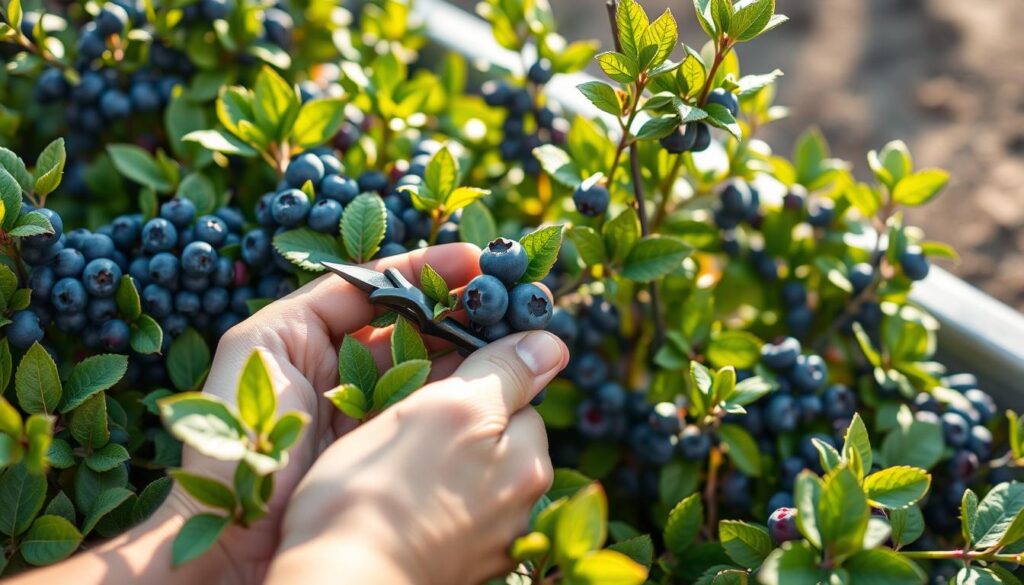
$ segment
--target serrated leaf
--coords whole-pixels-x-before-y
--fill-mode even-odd
[[[428,360],[416,359],[403,362],[393,367],[383,374],[374,386],[373,397],[373,405],[375,410],[383,410],[406,397],[419,388],[425,383],[430,371],[431,364]]]
[[[644,46],[643,37],[649,25],[649,21],[642,7],[634,0],[619,0],[616,12],[616,22],[618,29],[619,41],[625,54],[635,60]]]
[[[242,421],[259,434],[269,431],[276,415],[277,399],[273,384],[262,355],[260,351],[254,350],[247,360],[238,383],[237,392],[238,408]]]
[[[173,188],[172,182],[158,163],[147,151],[138,146],[131,144],[112,144],[107,146],[107,151],[116,169],[125,177],[137,183],[150,188],[159,193],[169,193]]]
[[[339,376],[341,384],[352,384],[361,389],[368,399],[372,398],[374,388],[378,379],[377,367],[374,358],[367,347],[350,335],[346,335],[339,350],[338,362],[339,366]]]
[[[690,246],[678,239],[667,236],[649,236],[640,240],[633,246],[625,260],[622,273],[625,278],[640,282],[646,282],[658,279],[672,272],[680,267],[683,261],[691,252]]]
[[[602,264],[606,261],[605,244],[601,236],[592,228],[588,226],[573,226],[568,230],[567,235],[574,243],[579,254],[585,265],[592,266]]]
[[[119,382],[127,371],[128,363],[128,356],[115,354],[105,354],[88,357],[75,365],[68,379],[60,409],[60,413],[67,413],[77,407],[95,393],[107,390]]]
[[[343,241],[346,252],[351,260],[358,263],[366,262],[378,252],[386,230],[386,209],[382,199],[374,194],[366,193],[358,196],[346,207],[342,219],[341,228]]]
[[[646,567],[650,567],[653,563],[654,551],[654,545],[650,535],[645,534],[627,539],[624,539],[608,547],[608,549],[624,554],[636,562]]]
[[[629,84],[633,82],[638,74],[638,66],[635,60],[627,56],[617,52],[606,52],[597,55],[597,60],[600,67],[605,74],[611,79],[623,84]]]
[[[682,500],[672,509],[668,516],[664,531],[664,537],[667,548],[675,554],[681,554],[690,544],[700,531],[704,521],[704,508],[700,493],[693,493]]]
[[[662,63],[668,58],[675,47],[678,40],[678,27],[670,9],[666,8],[664,12],[647,27],[641,38],[641,44],[645,46],[653,45],[657,47],[648,67],[656,67]]]
[[[192,392],[186,392],[161,400],[159,404],[163,422],[172,435],[201,453],[225,461],[236,461],[242,458],[247,450],[248,438],[234,412],[222,401],[211,396]]]
[[[273,238],[274,248],[289,261],[305,270],[313,272],[323,272],[325,269],[321,262],[331,262],[336,263],[343,262],[341,245],[337,239],[329,235],[306,228],[300,228],[282,232]]]
[[[873,505],[891,509],[897,509],[912,506],[927,494],[931,478],[929,474],[922,469],[904,466],[898,466],[881,470],[867,476],[864,481],[864,489],[867,496]]]
[[[42,413],[47,414],[55,411],[62,397],[62,388],[55,363],[52,357],[37,341],[28,350],[19,364],[15,376],[15,389],[21,409],[30,414]]]
[[[520,242],[529,260],[526,272],[518,281],[524,283],[541,281],[547,274],[557,260],[562,241],[563,225],[555,225],[539,229],[523,237]]]
[[[606,83],[598,81],[589,81],[576,86],[584,96],[600,110],[615,116],[621,116],[622,112],[622,105],[614,88]]]
[[[307,149],[320,145],[335,136],[345,121],[344,108],[344,101],[337,98],[317,98],[302,105],[289,138],[291,142],[300,148]]]
[[[365,394],[356,386],[352,384],[343,384],[325,393],[325,397],[336,407],[346,415],[356,420],[362,420],[367,414],[368,406]]]
[[[719,524],[719,537],[723,547],[731,559],[741,566],[752,569],[760,567],[774,547],[767,530],[762,526],[734,520],[722,520]]]
[[[400,317],[396,322],[391,336],[391,352],[394,365],[413,360],[428,360],[428,355],[426,347],[417,329],[405,319]]]

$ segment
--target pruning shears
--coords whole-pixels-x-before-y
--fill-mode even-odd
[[[460,348],[472,352],[487,345],[486,341],[478,337],[459,322],[449,317],[439,320],[433,318],[433,304],[424,292],[413,285],[395,268],[389,268],[382,272],[355,266],[329,262],[320,262],[325,268],[367,294],[370,303],[381,306],[398,314],[417,326],[421,333],[446,340]]]

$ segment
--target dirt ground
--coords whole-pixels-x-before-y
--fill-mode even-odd
[[[1024,3],[1020,0],[986,0],[982,2],[946,0],[777,0],[777,11],[789,15],[790,22],[739,49],[743,72],[762,73],[779,66],[784,72],[778,102],[792,107],[792,117],[766,130],[766,138],[778,151],[790,153],[795,137],[810,124],[820,126],[833,148],[833,155],[855,162],[860,176],[867,178],[866,152],[898,137],[908,142],[917,167],[943,167],[952,173],[951,183],[938,199],[911,214],[911,221],[925,229],[930,238],[953,244],[963,259],[957,264],[943,261],[944,266],[1012,306],[1024,310],[1024,33]],[[602,0],[550,0],[564,34],[571,39],[600,37],[604,47],[612,46]],[[651,17],[670,6],[682,26],[681,41],[697,42],[701,37],[690,0],[641,0]]]

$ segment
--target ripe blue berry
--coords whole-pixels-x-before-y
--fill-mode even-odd
[[[113,256],[116,248],[113,241],[108,235],[101,233],[93,233],[83,236],[80,249],[86,261],[90,261],[99,258],[109,258]]]
[[[711,447],[711,440],[710,436],[697,426],[692,424],[686,426],[682,431],[679,436],[678,450],[683,459],[694,461],[701,461],[707,458]]]
[[[322,197],[335,200],[344,205],[350,204],[360,192],[359,186],[354,180],[338,175],[331,175],[324,178],[320,184],[319,193]]]
[[[235,262],[228,257],[220,256],[217,260],[215,268],[210,277],[211,282],[216,286],[221,287],[230,287],[234,284],[235,274]]]
[[[967,448],[977,455],[979,459],[987,461],[991,453],[993,438],[992,433],[984,426],[980,425],[976,425],[971,428],[970,435],[967,442]]]
[[[710,146],[711,140],[710,130],[707,124],[700,122],[690,123],[695,126],[695,132],[696,134],[692,148],[690,150],[693,152],[701,152],[705,150]]]
[[[157,319],[162,319],[168,316],[172,312],[173,306],[173,300],[171,292],[167,289],[157,284],[149,284],[144,287],[141,296],[146,313]]]
[[[509,295],[504,285],[497,278],[487,275],[480,275],[471,280],[463,294],[463,303],[470,318],[475,322],[482,325],[490,325],[498,322],[504,317],[509,305]]]
[[[134,110],[140,112],[153,112],[160,108],[161,104],[161,98],[159,90],[154,83],[142,81],[138,81],[133,83],[129,91],[129,98]]]
[[[99,340],[102,348],[108,351],[119,352],[127,350],[129,345],[131,333],[130,329],[127,323],[119,319],[113,319],[104,323],[100,329],[99,336]]]
[[[191,225],[195,217],[196,209],[194,203],[190,200],[183,197],[176,197],[160,205],[160,217],[170,221],[178,230],[183,229]]]
[[[780,545],[785,542],[799,540],[802,538],[796,524],[796,517],[798,512],[795,508],[785,507],[773,511],[768,520],[768,530],[773,541],[776,545]]]
[[[867,288],[874,279],[874,270],[871,264],[865,263],[858,263],[851,267],[848,278],[853,288],[854,294],[858,294]]]
[[[58,312],[65,313],[71,313],[80,312],[85,309],[88,299],[87,293],[81,281],[70,277],[59,280],[53,287],[51,293],[51,301],[54,307]]]
[[[950,475],[959,480],[967,480],[976,472],[979,466],[979,458],[974,452],[967,450],[958,450],[948,462],[948,467]]]
[[[693,147],[697,137],[697,124],[689,123],[680,126],[667,136],[660,139],[659,144],[668,152],[674,154],[679,154],[691,150]]]
[[[106,44],[104,38],[98,32],[95,27],[91,28],[88,25],[83,28],[83,32],[78,40],[77,46],[78,54],[84,58],[90,60],[98,59],[102,55],[106,48]]]
[[[588,188],[581,186],[576,189],[573,194],[573,200],[577,210],[583,215],[590,217],[596,217],[606,212],[610,201],[610,195],[608,189],[601,185],[593,185]]]
[[[207,289],[203,294],[201,305],[204,312],[211,315],[218,315],[227,309],[230,301],[230,296],[227,290],[220,287]]]
[[[316,189],[325,176],[325,169],[323,163],[317,155],[310,153],[304,153],[292,161],[288,166],[285,172],[284,178],[288,185],[296,189],[300,189],[308,180]]]
[[[109,296],[105,298],[94,298],[89,301],[86,312],[90,322],[94,324],[101,324],[109,320],[117,317],[118,311],[115,299]]]
[[[543,329],[550,320],[552,312],[552,303],[546,292],[533,283],[523,283],[515,286],[508,295],[508,321],[515,330],[522,331]]]
[[[331,199],[322,199],[313,204],[309,214],[307,222],[310,228],[316,231],[329,234],[336,235],[340,232],[340,222],[343,211],[342,205],[338,201]]]
[[[241,253],[244,260],[248,265],[258,267],[263,266],[269,261],[271,250],[271,239],[268,233],[261,229],[257,229],[249,232],[243,237],[241,245]]]
[[[794,399],[791,394],[779,391],[770,395],[766,407],[766,418],[769,426],[776,432],[786,432],[794,430],[798,426],[800,412]]]
[[[823,403],[826,416],[831,419],[840,419],[852,416],[856,409],[856,397],[849,387],[840,384],[836,384],[829,387],[825,392],[823,396]]]
[[[128,22],[129,18],[128,14],[123,7],[113,3],[107,3],[95,19],[97,30],[102,36],[108,36],[122,33]]]
[[[552,312],[552,316],[548,323],[546,329],[557,336],[568,345],[573,345],[576,341],[579,331],[575,318],[572,314],[559,307],[555,307]]]
[[[61,216],[49,208],[40,208],[35,211],[48,219],[53,230],[53,233],[35,235],[22,239],[22,244],[28,246],[41,248],[50,246],[57,242],[63,234],[63,222]]]
[[[506,238],[498,238],[489,243],[480,255],[479,264],[482,272],[497,278],[507,285],[511,285],[520,279],[525,274],[528,264],[528,258],[520,243]]]
[[[982,424],[986,423],[994,417],[997,412],[997,407],[994,401],[990,395],[979,389],[972,388],[964,392],[964,395],[978,413]]]
[[[118,89],[109,89],[104,91],[100,98],[99,105],[100,112],[103,117],[108,120],[115,121],[123,119],[129,116],[131,112],[132,103],[129,97]]]
[[[899,262],[903,270],[904,275],[909,279],[913,281],[919,281],[924,279],[928,275],[930,267],[927,259],[919,246],[909,246],[899,257]]]
[[[799,281],[787,281],[783,286],[781,292],[783,303],[788,307],[797,307],[804,306],[807,302],[807,290],[804,284]]]
[[[271,204],[271,213],[274,221],[283,226],[289,228],[297,227],[305,221],[311,207],[309,199],[305,193],[297,189],[288,189],[278,193],[274,198]]]
[[[607,382],[598,387],[594,393],[594,399],[600,408],[606,412],[616,412],[622,410],[626,403],[627,397],[627,393],[619,383],[615,382]]]
[[[196,241],[187,245],[182,252],[181,257],[181,266],[184,272],[191,276],[207,276],[213,273],[216,266],[218,256],[216,251],[209,243],[201,241]]]
[[[69,277],[77,277],[81,275],[86,263],[84,255],[79,251],[73,248],[64,248],[55,255],[51,265],[54,273],[58,278]]]
[[[596,403],[589,399],[584,399],[577,407],[576,413],[577,429],[584,437],[592,439],[597,439],[605,437],[611,429],[610,418]]]
[[[124,250],[129,250],[133,248],[139,240],[141,233],[141,225],[138,219],[131,216],[124,215],[115,218],[111,225],[111,229],[110,236],[117,248]]]
[[[176,288],[178,284],[178,278],[180,271],[180,264],[178,258],[172,254],[167,252],[161,252],[152,257],[149,264],[149,277],[152,282],[168,288]]]
[[[791,337],[787,337],[776,343],[769,343],[762,346],[761,351],[762,362],[768,367],[778,371],[784,370],[794,365],[801,353],[802,349],[800,342],[795,338]]]
[[[173,223],[163,217],[150,219],[144,226],[142,232],[142,242],[144,250],[151,253],[162,252],[173,249],[177,245],[178,233]]]
[[[98,258],[89,262],[85,267],[83,273],[84,286],[89,294],[98,297],[108,297],[113,295],[117,288],[122,275],[121,269],[111,260],[103,258]]]
[[[544,84],[548,82],[553,75],[553,71],[551,62],[543,57],[536,62],[528,69],[527,76],[530,81],[536,84]]]
[[[819,390],[825,383],[827,376],[827,367],[824,361],[820,356],[814,355],[802,355],[797,357],[796,362],[789,374],[789,378],[795,389],[802,392],[813,392]]]
[[[359,176],[357,181],[360,192],[376,192],[382,194],[388,189],[388,176],[379,171],[366,171]]]
[[[828,228],[832,223],[835,216],[834,203],[829,199],[820,197],[810,200],[808,207],[808,223],[814,227],[821,228]]]
[[[947,412],[941,416],[941,422],[946,443],[953,447],[963,447],[968,441],[970,434],[970,422],[964,415],[958,412]]]
[[[174,307],[177,312],[186,316],[191,316],[200,312],[201,308],[201,300],[197,293],[185,289],[174,294]]]
[[[717,104],[721,105],[727,109],[734,118],[739,115],[739,100],[735,94],[722,88],[717,88],[708,95],[707,104]]]
[[[194,232],[196,240],[208,243],[213,247],[217,248],[224,244],[229,232],[227,224],[223,219],[213,215],[205,215],[198,218],[194,227]]]
[[[50,266],[37,266],[32,269],[28,281],[28,286],[31,290],[31,295],[33,300],[48,300],[53,286],[58,277]]]
[[[678,410],[675,404],[668,402],[662,402],[655,405],[649,417],[649,422],[653,430],[657,433],[665,435],[674,435],[679,434],[681,427]]]
[[[800,413],[800,420],[806,424],[813,423],[822,413],[824,409],[821,397],[815,394],[806,394],[798,397],[798,406]]]
[[[588,352],[584,354],[579,358],[570,363],[571,375],[574,383],[583,390],[590,390],[596,388],[602,383],[606,381],[608,376],[608,365],[602,357],[595,353]]]
[[[396,242],[391,242],[383,244],[374,258],[385,258],[400,255],[408,252],[408,250],[402,245]]]
[[[11,346],[17,349],[23,350],[27,349],[33,344],[42,340],[44,333],[38,315],[32,311],[28,310],[21,310],[13,313],[10,318],[10,323],[6,328],[4,333]]]
[[[482,339],[488,342],[492,342],[502,338],[512,333],[512,329],[506,320],[503,319],[495,324],[484,326],[475,323],[471,323],[472,330]]]

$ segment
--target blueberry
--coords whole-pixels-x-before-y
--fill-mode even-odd
[[[354,180],[338,175],[331,175],[324,178],[320,185],[319,194],[323,197],[335,200],[344,205],[349,204],[360,192],[359,186]]]
[[[570,365],[573,382],[579,387],[584,390],[589,390],[597,388],[600,384],[606,381],[608,376],[608,364],[599,354],[587,352]]]
[[[161,322],[161,326],[165,334],[169,339],[173,339],[181,335],[188,328],[188,320],[184,315],[173,313]]]
[[[822,413],[824,409],[821,397],[815,394],[807,394],[799,396],[797,400],[800,413],[800,419],[806,424],[813,423]]]
[[[389,208],[386,212],[386,225],[383,243],[400,243],[406,240],[406,230],[405,225],[398,216]]]
[[[161,217],[149,220],[144,226],[142,230],[142,241],[143,247],[146,251],[151,253],[167,251],[172,249],[177,245],[178,233],[174,225],[168,220]]]
[[[451,221],[447,221],[440,226],[436,236],[436,243],[440,245],[458,242],[460,237],[459,230],[459,226]]]
[[[669,463],[677,448],[678,440],[676,434],[662,434],[649,427],[639,426],[632,432],[635,434],[632,443],[637,456],[646,462],[656,466],[663,466]]]
[[[278,193],[274,198],[271,205],[271,213],[274,221],[283,226],[289,228],[297,227],[305,221],[310,209],[310,201],[305,193],[297,189],[288,189]],[[319,164],[319,160],[314,158]]]
[[[87,316],[82,312],[71,312],[69,313],[59,313],[55,318],[55,323],[58,329],[67,333],[78,333],[84,329],[87,324]]]
[[[739,508],[746,508],[750,506],[752,491],[751,483],[749,477],[737,471],[733,471],[722,478],[722,494],[724,502],[731,506]]]
[[[344,170],[343,163],[332,153],[325,153],[323,154],[319,154],[318,157],[323,165],[325,170],[325,176],[333,176],[340,175]],[[322,190],[323,182],[321,181],[320,186]]]
[[[679,154],[688,151],[693,148],[697,135],[697,131],[696,124],[691,123],[681,125],[668,135],[660,139],[659,144],[668,152],[674,154]]]
[[[83,27],[83,33],[78,37],[77,49],[80,57],[90,61],[101,57],[106,49],[106,43],[103,37],[93,28]]]
[[[751,259],[758,275],[763,279],[767,281],[774,281],[778,279],[779,269],[777,262],[772,256],[759,250],[751,251]]]
[[[244,223],[244,218],[240,210],[233,207],[221,207],[214,212],[214,215],[224,221],[230,232],[238,233],[242,231]]]
[[[463,303],[469,316],[473,321],[482,325],[490,325],[498,322],[504,317],[509,305],[509,295],[504,285],[497,278],[487,275],[480,275],[471,280],[463,294]]]
[[[224,220],[213,215],[204,215],[197,219],[194,228],[194,232],[196,240],[207,243],[216,248],[220,247],[226,240],[228,233],[228,226]]]
[[[769,426],[776,432],[786,432],[794,430],[797,426],[799,422],[800,411],[792,395],[787,393],[777,391],[769,396],[766,406],[765,415]]]
[[[132,84],[129,91],[129,98],[135,111],[144,112],[153,112],[160,108],[161,104],[161,96],[159,91],[155,84],[143,81],[137,81]]]
[[[979,458],[974,452],[967,450],[958,450],[948,462],[948,467],[950,475],[959,480],[968,480],[978,470],[979,464]]]
[[[802,537],[797,527],[796,518],[798,513],[795,508],[787,507],[774,510],[771,514],[768,520],[768,527],[769,533],[774,543],[778,546],[785,542],[800,540]]]
[[[201,12],[204,18],[209,21],[224,19],[228,17],[234,9],[234,0],[201,0],[199,4]]]
[[[826,389],[823,398],[824,411],[827,417],[833,420],[850,417],[855,413],[857,400],[855,395],[847,386],[839,384],[835,384]]]
[[[722,210],[728,214],[735,217],[745,217],[749,209],[753,204],[753,197],[750,186],[744,181],[740,180],[733,180],[726,185],[722,190],[719,196]]]
[[[865,263],[858,263],[850,268],[848,279],[852,285],[854,294],[858,294],[866,289],[870,285],[874,278],[874,270],[871,264]]]
[[[182,252],[181,257],[181,266],[183,271],[187,274],[193,276],[208,276],[214,272],[218,258],[217,253],[209,243],[197,241],[187,245]]]
[[[966,444],[967,448],[973,452],[982,460],[988,460],[991,453],[991,449],[993,440],[993,434],[984,426],[980,425],[976,425],[971,428],[970,435]]]
[[[131,113],[132,103],[129,97],[117,89],[107,89],[101,96],[99,102],[99,110],[104,119],[115,121],[128,117]]]
[[[89,261],[100,258],[111,258],[115,253],[116,248],[113,241],[108,235],[100,233],[92,233],[83,237],[81,250],[86,261]]]
[[[203,293],[201,301],[202,310],[209,315],[218,315],[222,313],[227,309],[230,302],[230,295],[225,288],[217,287],[208,289]]]
[[[276,223],[274,219],[271,211],[273,200],[276,194],[272,192],[261,196],[256,205],[255,212],[257,223],[264,228],[271,228],[276,227]]]
[[[668,402],[662,402],[655,405],[649,417],[649,423],[656,433],[667,435],[674,435],[680,432],[681,426],[678,409],[674,403]]]
[[[51,301],[54,307],[58,312],[65,313],[71,313],[80,312],[84,310],[88,300],[88,295],[81,281],[69,277],[59,280],[53,287],[51,293]]]
[[[959,373],[945,377],[944,385],[950,388],[961,392],[965,392],[970,389],[979,387],[979,381],[973,374],[967,373]]]
[[[89,302],[86,310],[89,321],[95,324],[101,324],[109,320],[117,317],[118,313],[116,302],[111,296],[106,298],[94,298]]]
[[[527,72],[527,76],[530,81],[536,84],[544,84],[548,82],[553,75],[553,70],[551,62],[545,58],[541,58],[532,65]]]
[[[803,283],[799,281],[788,281],[782,286],[781,294],[783,302],[787,307],[798,307],[806,305],[807,301],[807,290]]]
[[[333,235],[337,235],[340,231],[340,222],[343,211],[342,205],[338,201],[331,199],[322,199],[313,204],[308,217],[307,222],[309,227],[316,231]]]
[[[193,223],[196,212],[196,207],[192,201],[183,197],[175,197],[161,205],[159,214],[161,218],[168,220],[179,230],[184,229]]]
[[[610,418],[596,403],[589,399],[585,399],[577,406],[576,415],[576,425],[577,429],[582,436],[591,439],[599,439],[605,437],[611,429]]]
[[[473,331],[481,338],[488,342],[492,342],[502,338],[512,333],[512,329],[505,319],[491,325],[485,326],[477,324],[471,324]]]
[[[94,71],[86,71],[81,77],[79,85],[75,87],[73,91],[74,99],[80,103],[95,103],[106,87],[106,82],[100,74]]]
[[[820,356],[814,355],[810,355],[804,356],[802,355],[797,357],[796,362],[789,374],[789,378],[793,385],[798,391],[807,392],[813,392],[819,390],[825,383],[827,376],[827,367],[824,361]]]
[[[180,284],[182,289],[196,293],[200,293],[206,290],[210,287],[210,280],[208,276],[183,273],[180,278]]]
[[[91,261],[85,266],[82,279],[88,293],[97,297],[109,297],[115,293],[122,275],[121,269],[111,260],[103,258],[98,258]]]
[[[972,388],[963,393],[964,395],[977,412],[981,423],[986,423],[996,415],[997,411],[997,407],[991,396],[980,389]]]
[[[707,104],[719,104],[726,108],[734,118],[739,115],[739,100],[735,94],[722,88],[717,88],[708,95],[707,100]]]
[[[794,499],[792,493],[781,491],[772,495],[768,501],[767,510],[776,510],[783,507],[792,508],[794,507]]]
[[[400,216],[403,223],[406,227],[407,234],[407,238],[415,240],[427,240],[430,236],[433,226],[433,221],[429,215],[421,212],[413,207],[409,207],[402,212]]]
[[[270,258],[271,250],[271,239],[268,233],[261,229],[257,229],[249,232],[243,237],[241,245],[241,254],[245,262],[251,266],[257,267],[261,267],[266,265]]]
[[[791,337],[787,337],[776,343],[768,343],[761,347],[761,358],[764,365],[775,370],[779,371],[787,369],[793,366],[796,362],[801,353],[802,349],[800,342],[795,338]]]
[[[81,275],[86,263],[84,255],[79,251],[73,248],[64,248],[55,255],[51,264],[53,272],[58,278],[69,277],[77,277]]]
[[[710,146],[711,140],[710,130],[706,123],[700,122],[691,123],[691,125],[695,126],[695,136],[693,146],[690,150],[693,152],[701,152],[705,150]]]
[[[180,271],[180,264],[178,258],[173,254],[166,252],[161,252],[152,257],[149,264],[149,277],[152,282],[168,288],[176,288],[178,284],[178,278]]]
[[[149,284],[144,287],[141,295],[141,299],[145,308],[145,312],[157,319],[161,319],[167,316],[172,312],[173,304],[173,300],[171,292],[167,289],[157,284]]]
[[[904,275],[909,279],[913,281],[919,281],[924,279],[928,275],[930,267],[927,259],[919,246],[909,246],[899,257],[899,262],[903,270]]]
[[[518,281],[525,273],[528,265],[528,258],[525,251],[519,242],[503,238],[499,238],[490,242],[482,252],[479,259],[480,268],[483,273],[496,277],[506,285],[511,285]]]
[[[803,470],[808,468],[804,458],[797,456],[791,456],[783,459],[780,465],[781,485],[784,489],[793,490],[796,478]]]
[[[132,259],[128,272],[131,277],[136,280],[136,284],[141,286],[147,284],[149,281],[149,267],[150,257],[145,255],[139,255]]]
[[[579,330],[574,316],[560,307],[555,307],[552,311],[552,315],[546,328],[550,332],[559,337],[562,341],[571,346],[575,343]]]
[[[626,403],[627,397],[627,393],[619,383],[615,382],[606,382],[597,388],[594,393],[594,399],[600,408],[606,412],[617,412],[622,410]]]
[[[534,116],[537,124],[539,128],[550,129],[553,127],[556,117],[556,113],[547,107],[541,107],[535,111]]]
[[[285,172],[284,178],[288,185],[296,189],[300,189],[308,180],[316,189],[325,176],[325,169],[323,163],[317,155],[310,153],[304,153],[299,156],[290,162]]]
[[[58,277],[53,269],[48,266],[35,266],[30,272],[27,285],[31,290],[31,298],[34,300],[48,300],[51,294],[52,288]]]
[[[138,243],[141,233],[141,227],[140,223],[135,217],[124,215],[114,219],[110,226],[110,232],[109,236],[118,249],[126,250],[130,250]]]
[[[387,190],[388,184],[388,176],[379,171],[366,171],[359,176],[357,181],[360,192],[376,192],[381,195]]]
[[[384,258],[396,256],[407,253],[409,251],[404,246],[396,242],[390,242],[383,244],[374,258]]]
[[[808,223],[814,227],[823,228],[829,227],[833,222],[835,215],[834,205],[831,199],[823,198],[816,198],[811,200],[808,206]]]
[[[407,202],[399,193],[393,193],[383,197],[386,210],[397,216],[401,214],[408,206]]]
[[[589,217],[596,217],[606,212],[610,201],[610,195],[608,189],[601,185],[593,185],[586,187],[580,185],[574,192],[572,197],[577,210],[582,214]]]
[[[710,436],[697,426],[692,424],[686,426],[679,435],[679,439],[678,450],[683,459],[694,461],[702,461],[707,458],[711,447],[711,440]]]
[[[970,434],[970,422],[964,415],[958,412],[947,412],[941,416],[941,422],[945,439],[947,444],[953,447],[963,447],[968,441]]]
[[[552,303],[547,293],[533,283],[523,283],[515,286],[508,295],[508,321],[515,330],[522,331],[543,329],[550,320],[552,312]]]
[[[129,345],[131,333],[129,326],[125,321],[118,319],[113,319],[106,322],[101,326],[99,334],[99,340],[103,348],[108,351],[119,352],[127,350]]]
[[[505,106],[508,102],[511,95],[510,87],[504,81],[489,81],[482,86],[482,92],[485,103],[493,107],[498,107]]]
[[[244,315],[250,315],[248,307],[247,301],[256,298],[256,291],[248,286],[245,286],[234,289],[231,293],[231,297],[229,307],[232,312]]]
[[[201,308],[201,300],[197,293],[185,289],[174,294],[174,307],[177,312],[186,316],[191,316],[200,312]]]
[[[502,127],[503,134],[507,137],[521,138],[524,133],[524,119],[520,116],[513,116],[509,115],[504,121]]]
[[[10,317],[10,323],[4,331],[7,339],[12,347],[21,350],[27,349],[35,343],[41,341],[44,335],[44,332],[37,314],[29,310],[21,310],[13,313]]]
[[[234,284],[235,278],[235,262],[228,257],[220,256],[217,260],[214,270],[210,277],[211,282],[216,286],[225,288],[230,287]]]
[[[37,81],[36,88],[36,97],[43,103],[52,103],[63,99],[68,91],[68,84],[61,71],[55,68],[48,68],[41,73]]]
[[[104,37],[122,33],[128,23],[129,16],[126,10],[122,7],[113,3],[107,3],[96,17],[94,21],[97,27],[97,31]]]

